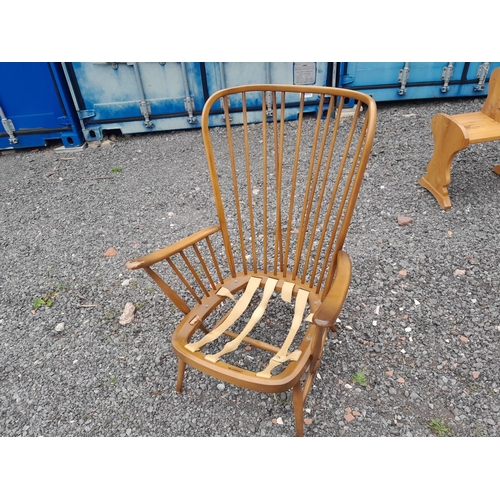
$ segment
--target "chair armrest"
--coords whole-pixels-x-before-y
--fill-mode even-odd
[[[337,265],[336,274],[330,290],[324,300],[315,313],[313,317],[313,323],[320,327],[332,327],[339,315],[347,294],[351,278],[352,265],[349,255],[343,251],[339,251],[337,257]]]
[[[177,242],[162,249],[153,252],[145,256],[126,262],[125,267],[130,270],[134,270],[149,267],[154,264],[168,258],[189,247],[217,232],[221,229],[220,226],[212,226],[201,230]]]

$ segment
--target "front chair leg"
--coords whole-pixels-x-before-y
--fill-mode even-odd
[[[177,385],[176,390],[179,394],[181,392],[184,375],[186,364],[186,363],[179,358],[178,361],[178,366]]]
[[[300,380],[293,388],[293,403],[295,419],[296,429],[296,433],[297,437],[303,437],[304,433],[303,411],[304,401],[304,397],[302,389]]]

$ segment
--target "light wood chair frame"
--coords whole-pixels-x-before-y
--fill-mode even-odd
[[[370,153],[375,132],[377,111],[375,102],[370,96],[346,89],[323,87],[267,84],[263,85],[246,85],[222,90],[212,95],[205,105],[202,116],[202,132],[219,224],[204,229],[167,247],[125,263],[128,270],[144,269],[185,316],[172,334],[173,349],[178,359],[177,392],[181,389],[187,364],[219,380],[245,388],[268,393],[280,393],[292,389],[292,395],[297,436],[304,434],[303,412],[305,401],[314,383],[329,329],[333,329],[346,297],[351,279],[351,261],[343,246]],[[215,356],[206,355],[198,347],[215,331],[207,328],[205,322],[221,305],[249,287],[249,283],[266,292],[267,285],[289,302],[306,293],[310,323],[293,353],[288,351],[289,345],[280,346],[248,336],[242,340],[249,348],[262,349],[273,356],[268,367],[259,373],[233,365]],[[241,94],[242,105],[239,111],[242,121],[239,131],[244,145],[244,176],[249,180],[252,172],[250,156],[256,152],[249,147],[250,112],[246,102],[248,96],[261,95],[261,119],[258,126],[262,128],[263,196],[262,213],[251,209],[255,203],[251,180],[244,193],[234,178],[238,175],[233,147],[236,126],[230,123],[237,118],[230,105]],[[211,136],[215,130],[209,123],[217,115],[227,130],[230,170],[235,191],[235,205],[230,208],[236,211],[237,231],[231,233],[221,192],[222,181],[219,177]],[[312,95],[319,97],[318,112],[315,118],[310,155],[304,170],[308,170],[299,229],[292,228],[292,206],[299,191],[297,172],[300,163],[299,150],[306,136],[302,134],[308,102],[306,97]],[[283,147],[287,108],[287,95],[298,96],[298,115],[295,121],[297,131],[289,209],[280,205],[282,174],[284,170]],[[165,260],[196,302],[192,306],[154,271],[152,266]],[[335,145],[340,149],[340,165],[332,192],[326,183],[330,166],[319,167],[331,162]],[[268,175],[271,170],[275,178],[276,201],[275,216],[267,209]],[[172,262],[175,255],[179,258],[203,293],[198,293],[179,267]],[[243,213],[249,211],[251,237],[243,236]],[[347,118],[348,124],[344,143],[337,138],[340,123]],[[242,335],[223,328],[225,335],[238,344]],[[260,214],[263,221],[260,247],[255,221]],[[219,236],[224,248],[224,259],[212,241]],[[315,254],[314,246],[319,241],[325,255]],[[274,168],[267,161],[269,149],[273,150]],[[273,375],[269,368],[280,365],[281,372]],[[195,333],[203,338],[195,345],[191,341]],[[229,312],[217,322],[215,330],[228,318]],[[319,212],[326,213],[322,228],[319,219]],[[197,261],[196,265],[186,256],[189,250]],[[351,109],[344,104],[351,99],[356,103]],[[343,192],[340,185],[341,174],[346,179]],[[267,136],[273,133],[273,144],[267,144]],[[234,308],[246,309],[239,299]],[[327,138],[331,138],[333,146],[327,149]],[[302,313],[296,313],[297,319],[303,323]],[[201,251],[202,244],[205,250],[205,258]]]
[[[448,187],[451,181],[451,168],[453,160],[458,152],[467,148],[470,144],[474,144],[500,140],[500,68],[496,68],[491,74],[487,97],[481,110],[477,112],[449,115],[440,112],[433,117],[431,127],[434,139],[434,151],[427,167],[427,173],[418,180],[419,184],[430,192],[444,210],[449,210],[452,206],[448,191]],[[493,167],[493,172],[500,175],[500,165]]]

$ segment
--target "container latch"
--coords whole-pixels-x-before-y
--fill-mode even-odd
[[[150,128],[154,127],[154,123],[150,120],[151,114],[151,109],[150,104],[148,101],[142,100],[139,105],[140,107],[140,111],[144,118],[144,122],[143,123],[146,128]]]
[[[151,120],[151,108],[150,104],[147,100],[145,95],[144,86],[142,80],[138,62],[127,62],[127,65],[133,67],[136,79],[137,87],[140,97],[140,104],[139,102],[140,111],[144,119],[143,125],[147,128],[151,128],[154,127],[154,123]]]
[[[453,62],[448,62],[448,66],[444,67],[442,73],[442,77],[441,77],[444,83],[442,87],[441,88],[441,92],[444,93],[448,92],[449,88],[449,83],[452,77],[454,69],[454,65]]]
[[[4,113],[2,108],[0,106],[0,114],[1,120],[3,127],[8,135],[9,135],[9,143],[12,144],[16,144],[18,143],[18,139],[16,138],[14,134],[15,130],[16,130],[12,121],[12,120],[8,119]]]
[[[232,121],[232,116],[229,112],[230,108],[230,97],[228,94],[225,98],[227,103],[227,109],[229,120]],[[219,99],[220,105],[222,110],[225,111],[224,98],[225,97],[222,97]]]
[[[224,64],[223,62],[219,62],[219,73],[221,84],[221,89],[225,89],[226,87],[225,73],[224,68]],[[225,97],[227,105],[227,110],[229,117],[230,122],[232,120],[232,116],[233,115],[229,114],[230,108],[230,97],[229,95],[225,96]],[[220,105],[222,110],[225,110],[224,103],[224,99],[222,96],[220,99]]]
[[[270,91],[266,91],[265,95],[266,105],[266,116],[271,117],[273,116],[273,109],[272,96],[272,92]]]
[[[410,62],[405,62],[404,68],[399,71],[398,83],[402,84],[401,85],[399,90],[398,91],[398,95],[402,95],[406,94],[406,85],[409,79],[410,72],[409,63]]]
[[[194,116],[194,111],[195,109],[194,104],[194,100],[193,98],[189,96],[184,99],[184,105],[185,109],[188,114],[188,123],[192,124],[197,122],[195,121],[197,121],[195,117]]]
[[[184,101],[184,105],[185,109],[188,114],[188,120],[187,118],[188,123],[193,124],[197,122],[195,115],[194,117],[195,105],[194,100],[191,95],[186,67],[186,63],[181,62],[181,69],[183,81],[185,96]],[[165,64],[164,62],[159,64]]]
[[[483,62],[478,68],[477,75],[476,73],[476,78],[478,78],[478,82],[473,88],[474,91],[483,91],[485,88],[485,81],[489,70],[490,64],[489,62]]]

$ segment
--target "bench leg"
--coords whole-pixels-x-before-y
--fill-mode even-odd
[[[469,143],[468,135],[464,127],[453,120],[450,116],[443,114],[436,114],[432,121],[431,127],[434,138],[434,151],[431,159],[427,167],[427,173],[418,181],[420,185],[432,193],[442,208],[446,210],[451,208],[451,202],[448,193],[448,186],[451,180],[450,176],[451,166],[453,160],[457,152],[466,148]]]

